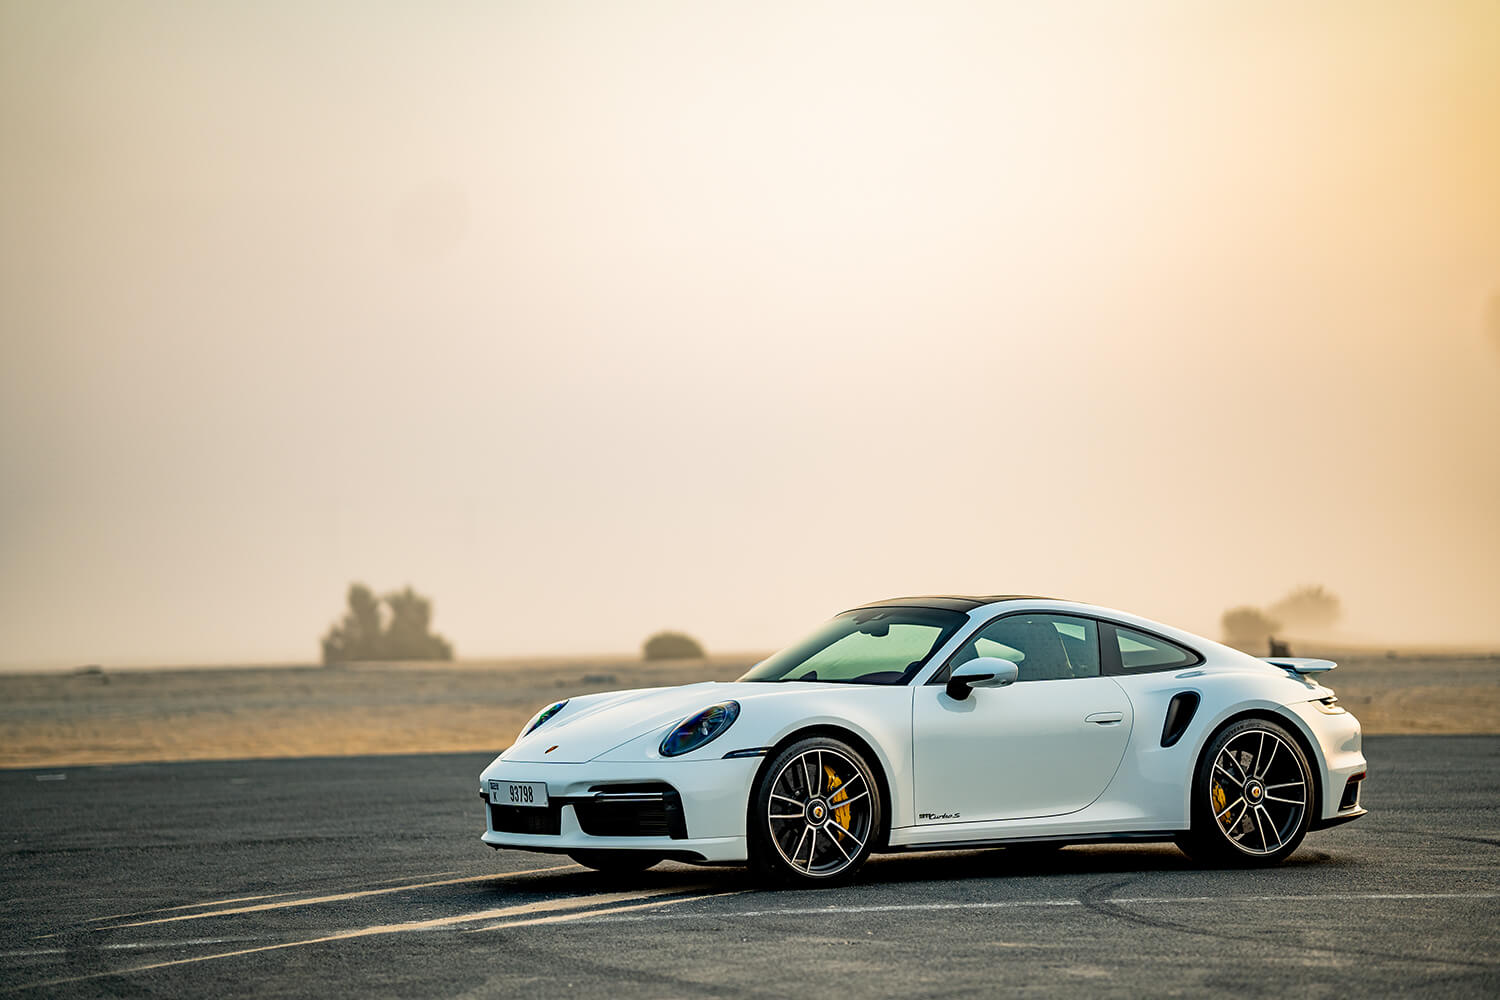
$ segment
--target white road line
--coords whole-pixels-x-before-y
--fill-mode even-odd
[[[160,913],[166,913],[191,909],[199,909],[260,900],[273,899],[294,895],[294,891],[246,896],[143,910],[126,912],[91,918],[87,922],[99,922]],[[407,882],[411,879],[435,879],[443,876],[458,875],[457,871],[445,871],[441,872],[405,876],[368,883],[374,886],[386,886],[399,882]],[[39,936],[35,939],[57,936],[50,934]]]
[[[500,872],[483,875],[406,884],[375,889],[362,890],[222,909],[199,913],[186,914],[110,925],[102,929],[111,930],[255,912],[260,912],[349,900],[426,888],[476,882],[493,881],[521,876],[554,872],[579,867],[571,864],[514,872]]]
[[[731,891],[669,899],[631,905],[620,906],[577,913],[570,913],[538,918],[514,920],[496,923],[472,930],[465,933],[479,933],[509,928],[576,921],[607,914],[658,908],[682,903],[723,897],[743,893],[751,890],[733,890]]]
[[[1261,895],[1182,897],[1131,897],[1109,898],[1101,901],[1108,902],[1135,903],[1149,904],[1177,902],[1200,903],[1242,902],[1296,902],[1382,900],[1499,899],[1500,892],[1446,893],[1388,893],[1325,893],[1294,895]]]
[[[159,942],[155,941],[124,943],[108,943],[97,946],[99,950],[133,951],[166,948],[199,946],[217,944],[242,943],[264,939],[257,936],[222,937],[199,938]]]
[[[999,901],[960,903],[932,903],[880,904],[845,906],[832,904],[819,907],[792,907],[758,910],[714,912],[714,918],[751,918],[808,915],[828,916],[865,913],[909,911],[934,911],[1047,907],[1077,907],[1083,905],[1081,900],[1075,899]],[[635,917],[601,918],[601,922],[626,922],[660,920],[694,919],[694,915],[676,914],[666,914]]]
[[[380,886],[409,881],[413,879],[434,879],[449,876],[456,876],[461,873],[457,870],[445,871],[404,876],[383,880],[379,880],[369,883],[371,885]]]
[[[134,951],[233,943],[241,943],[263,939],[260,937],[219,937],[176,940],[121,943],[110,943],[90,946],[90,950],[113,951]],[[69,949],[61,947],[43,948],[0,952],[0,958],[22,958],[66,954]]]
[[[284,942],[184,958],[155,962],[114,970],[60,978],[11,987],[0,985],[0,993],[43,988],[227,958],[373,936],[445,929],[461,923],[527,916],[575,907],[586,907],[632,900],[639,900],[659,895],[696,891],[704,886],[665,888],[640,892],[625,892],[539,901],[451,916],[397,924],[381,925],[330,934],[314,938]]]
[[[233,957],[378,935],[446,929],[459,924],[483,920],[496,920],[474,932],[566,922],[623,922],[702,919],[703,914],[621,914],[749,892],[742,890],[639,902],[660,895],[695,892],[706,887],[696,886],[536,901],[529,903],[407,923],[374,926],[312,938],[134,966],[128,968],[1,988],[5,992],[48,987]],[[804,915],[823,916],[879,912],[981,910],[1085,906],[1084,900],[1074,898],[943,903],[878,904],[851,906],[792,907],[744,911],[714,912],[714,919],[772,917]],[[1500,892],[1447,893],[1346,893],[1179,897],[1106,897],[1098,902],[1129,905],[1222,904],[1265,902],[1283,903],[1376,900],[1477,900],[1500,899]],[[66,949],[50,948],[22,953],[6,953],[6,957],[64,954]],[[222,943],[238,939],[205,939],[163,943],[158,946]],[[583,912],[563,913],[550,912],[584,907]],[[629,901],[626,906],[600,906]],[[150,942],[133,947],[153,947]]]
[[[292,891],[278,893],[246,896],[137,911],[133,911],[92,918],[88,922],[98,922],[152,914],[172,912],[189,909],[195,909],[277,898],[293,895]]]
[[[905,903],[854,905],[830,905],[819,907],[794,907],[740,911],[718,911],[713,914],[715,919],[755,918],[791,916],[821,916],[893,912],[918,912],[1066,907],[1082,907],[1086,902],[1078,898],[936,903]],[[1303,902],[1462,899],[1471,900],[1500,899],[1500,892],[1476,893],[1335,893],[1300,895],[1265,895],[1174,897],[1108,897],[1100,899],[1100,903],[1123,905],[1224,904],[1266,902],[1289,903]],[[578,914],[577,919],[604,922],[632,922],[701,919],[703,914],[657,914],[614,917],[600,913]]]

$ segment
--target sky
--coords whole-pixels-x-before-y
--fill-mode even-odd
[[[351,581],[426,593],[460,657],[630,652],[658,628],[685,629],[716,651],[775,649],[846,607],[903,593],[1037,593],[1106,604],[1216,636],[1221,611],[1316,582],[1343,599],[1342,635],[1378,643],[1500,644],[1500,6],[1491,2],[1171,3],[178,3],[0,0],[0,665],[312,661]]]

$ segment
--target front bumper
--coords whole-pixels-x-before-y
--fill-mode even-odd
[[[1362,732],[1358,721],[1351,713],[1327,714],[1310,702],[1289,706],[1317,741],[1324,764],[1320,778],[1320,810],[1311,823],[1311,829],[1322,829],[1359,818],[1368,812],[1360,804],[1361,785],[1368,772],[1367,762],[1362,752]]]
[[[761,759],[741,759],[692,761],[549,763],[494,761],[480,776],[480,795],[486,799],[486,829],[480,840],[493,847],[555,853],[578,851],[613,850],[657,853],[684,860],[719,862],[745,861],[747,857],[746,822],[748,795]],[[521,808],[489,805],[486,790],[488,780],[546,782],[549,801],[548,807]]]

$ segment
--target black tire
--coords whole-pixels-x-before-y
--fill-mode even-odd
[[[568,856],[578,864],[602,873],[619,875],[639,873],[652,867],[664,860],[663,855],[640,851],[590,850],[581,850],[574,852],[569,852]]]
[[[862,754],[844,742],[826,737],[813,737],[791,744],[770,761],[752,794],[747,819],[751,868],[757,875],[780,884],[803,887],[845,884],[853,879],[872,851],[882,825],[883,805],[874,772]]]
[[[1195,769],[1190,804],[1191,829],[1175,838],[1179,847],[1198,863],[1214,866],[1261,867],[1280,863],[1297,849],[1310,826],[1317,800],[1314,775],[1299,742],[1284,724],[1261,718],[1250,718],[1229,725],[1208,741]]]

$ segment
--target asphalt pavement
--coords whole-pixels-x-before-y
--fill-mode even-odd
[[[489,758],[471,754],[164,764],[0,772],[1,993],[22,996],[753,997],[1295,995],[1500,996],[1500,736],[1390,736],[1365,739],[1372,770],[1363,795],[1370,816],[1311,836],[1287,864],[1271,870],[1200,870],[1167,845],[1074,846],[1042,858],[1001,850],[877,856],[851,888],[798,891],[761,889],[741,870],[668,864],[625,880],[597,875],[556,856],[491,851],[477,840],[484,824],[476,777]]]

